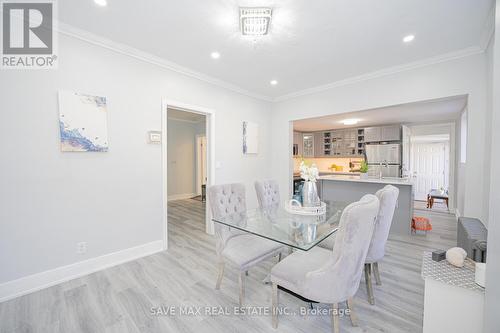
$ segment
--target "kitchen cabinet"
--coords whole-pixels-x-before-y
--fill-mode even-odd
[[[294,130],[293,135],[293,156],[302,156],[303,154],[303,134],[300,132],[295,132]]]
[[[369,127],[364,129],[364,142],[371,142],[394,141],[401,141],[401,125],[391,125],[389,126],[373,127]]]
[[[324,143],[323,145],[324,139],[324,133],[322,132],[317,132],[313,134],[314,138],[314,157],[321,157],[325,156],[324,151]]]
[[[302,138],[303,138],[302,143],[303,141],[303,157],[315,157],[314,152],[315,154],[314,145],[314,134],[312,133],[303,133]]]
[[[381,127],[381,140],[379,141],[401,141],[401,126],[399,125],[393,125],[389,126],[385,126]]]

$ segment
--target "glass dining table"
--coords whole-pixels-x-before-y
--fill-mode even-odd
[[[321,215],[302,215],[291,213],[281,206],[275,206],[267,208],[261,208],[253,209],[240,213],[229,214],[222,218],[213,219],[214,222],[220,224],[262,237],[302,251],[308,251],[336,232],[338,228],[343,209],[350,203],[338,201],[326,201],[326,213]]]

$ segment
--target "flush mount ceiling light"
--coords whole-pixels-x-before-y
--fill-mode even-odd
[[[344,119],[346,120],[342,120],[341,123],[343,123],[345,125],[354,125],[356,124],[361,120],[357,119]]]
[[[107,0],[94,0],[94,1],[97,5],[102,6],[102,7],[107,6]]]
[[[256,7],[240,7],[240,30],[243,35],[254,36],[260,36],[268,34],[272,13],[272,8]]]
[[[220,53],[218,52],[212,52],[211,55],[212,58],[215,59],[219,59],[220,57]]]
[[[403,42],[408,43],[414,40],[415,36],[413,35],[408,35],[403,38]]]
[[[276,80],[271,80],[270,83],[272,85],[277,85],[278,83],[278,81]]]

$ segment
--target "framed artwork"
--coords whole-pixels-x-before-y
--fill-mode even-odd
[[[252,122],[248,121],[243,121],[243,154],[258,154],[258,143],[259,127],[257,123]]]
[[[106,97],[97,96],[65,91],[59,91],[59,123],[60,131],[61,151],[70,152],[104,152],[108,151],[107,114],[107,108]]]

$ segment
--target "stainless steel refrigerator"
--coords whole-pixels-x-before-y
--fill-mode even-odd
[[[401,144],[397,143],[392,144],[370,144],[366,145],[366,156],[368,167],[368,175],[372,177],[379,177],[380,175],[383,177],[401,177],[401,162],[402,158],[401,149]]]

